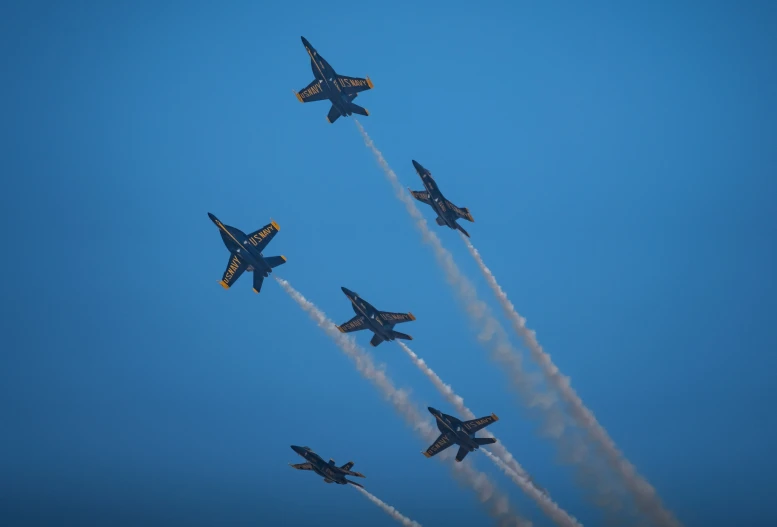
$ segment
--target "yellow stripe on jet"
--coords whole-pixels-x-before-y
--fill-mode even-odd
[[[225,289],[229,289],[230,286],[224,281],[222,280],[223,281],[219,281],[219,284]]]

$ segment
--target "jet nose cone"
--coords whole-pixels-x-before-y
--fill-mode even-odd
[[[353,294],[353,292],[348,289],[344,287],[341,287],[342,292],[348,296],[352,296]]]
[[[208,216],[211,220],[212,221],[214,222],[218,219],[212,213],[208,212]]]
[[[421,170],[422,168],[420,164],[417,162],[418,161],[412,160],[412,162],[414,166],[417,170]]]
[[[438,411],[432,407],[430,407],[432,406],[428,407],[428,411],[433,414],[437,413]]]
[[[304,36],[301,36],[301,40],[304,46],[309,47],[311,46]]]
[[[299,446],[291,445],[291,449],[295,451],[296,453],[301,454],[304,452],[304,448]]]

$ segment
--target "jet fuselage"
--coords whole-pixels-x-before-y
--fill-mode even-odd
[[[314,472],[327,480],[330,480],[338,484],[346,485],[348,483],[343,473],[339,471],[332,460],[328,463],[323,460],[320,456],[306,448],[296,446],[292,446],[293,450],[309,462]]]
[[[474,434],[472,435],[463,430],[461,421],[450,416],[447,416],[438,410],[429,407],[429,411],[435,416],[437,426],[441,433],[451,435],[455,443],[466,448],[471,452],[479,448],[479,446],[474,440]]]
[[[446,224],[450,228],[455,230],[459,228],[456,215],[449,208],[445,206],[446,200],[429,171],[415,161],[412,162],[422,180],[423,185],[428,192],[432,207],[437,214]]]
[[[248,236],[239,229],[225,225],[212,214],[208,213],[209,217],[218,228],[223,241],[230,253],[237,255],[248,264],[247,271],[257,272],[267,277],[272,270],[265,260],[262,253],[255,248],[255,242],[247,237]]]
[[[353,115],[348,107],[348,103],[354,98],[349,98],[342,90],[337,81],[337,75],[334,69],[312,46],[303,36],[302,38],[303,44],[311,59],[311,66],[314,75],[321,85],[321,89],[326,89],[330,102],[340,111],[341,115]]]
[[[385,340],[389,341],[394,339],[392,332],[393,325],[383,320],[379,315],[380,312],[369,303],[363,299],[356,293],[344,287],[341,287],[342,290],[352,303],[352,307],[356,315],[360,315],[364,316],[369,329],[380,336]]]

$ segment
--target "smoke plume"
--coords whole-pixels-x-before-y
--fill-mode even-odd
[[[368,499],[379,507],[390,516],[406,527],[421,527],[421,524],[404,516],[392,506],[387,504],[363,488],[356,486],[351,486],[355,489],[362,493]]]
[[[545,491],[537,488],[528,474],[507,449],[498,441],[489,447],[495,452],[496,456],[482,449],[494,463],[508,475],[530,498],[534,500],[545,514],[561,527],[582,527],[579,522],[556,504]],[[475,415],[464,403],[463,398],[456,394],[450,385],[444,383],[441,379],[420,357],[401,341],[397,341],[399,345],[408,355],[415,364],[465,420],[476,419]],[[486,437],[495,437],[485,428],[481,433]]]
[[[626,458],[571,386],[569,377],[564,376],[538,342],[534,331],[527,328],[525,318],[520,315],[497,282],[494,275],[485,264],[479,253],[470,241],[462,235],[463,240],[495,295],[516,332],[522,339],[528,349],[533,360],[538,363],[548,383],[559,393],[566,404],[572,417],[580,427],[584,429],[597,445],[608,463],[620,477],[633,496],[637,507],[657,525],[669,527],[677,527],[681,525],[671,512],[665,509],[656,491],[643,477],[638,474],[635,468]]]
[[[337,345],[347,356],[353,360],[359,372],[377,388],[411,427],[427,442],[431,443],[438,437],[438,431],[411,400],[406,392],[396,388],[384,371],[375,365],[370,355],[355,343],[353,339],[340,332],[332,321],[319,309],[296,290],[285,280],[275,277],[284,290]],[[507,499],[497,491],[486,475],[474,469],[471,464],[457,463],[453,472],[459,480],[465,483],[475,490],[481,503],[485,504],[490,515],[500,520],[500,525],[515,525],[526,527],[532,525],[516,513],[511,512]]]
[[[499,363],[502,371],[507,374],[512,386],[519,394],[524,405],[542,416],[543,432],[556,440],[563,458],[574,462],[582,485],[586,492],[595,495],[594,503],[612,517],[620,515],[625,508],[621,495],[612,488],[610,475],[604,472],[601,466],[588,455],[589,449],[585,438],[566,427],[567,418],[559,404],[557,393],[542,390],[537,379],[523,368],[521,357],[509,340],[508,334],[485,303],[480,300],[472,283],[461,273],[450,252],[443,247],[439,238],[429,227],[411,196],[405,191],[394,172],[360,123],[354,120],[366,145],[372,152],[394,190],[397,198],[402,202],[421,234],[424,243],[431,247],[438,263],[471,321],[479,329],[478,339],[490,349],[492,359]]]

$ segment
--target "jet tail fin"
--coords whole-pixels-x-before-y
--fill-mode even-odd
[[[412,336],[396,331],[392,330],[392,336],[399,339],[406,340],[413,340]]]
[[[374,347],[377,347],[380,343],[384,341],[383,337],[382,337],[376,333],[376,335],[375,333],[370,341],[370,345]]]
[[[456,459],[456,462],[461,462],[466,457],[469,452],[469,451],[466,447],[462,446],[459,449],[455,459]]]
[[[260,293],[264,279],[264,275],[257,271],[253,271],[253,289],[256,294]]]
[[[282,256],[278,256],[266,257],[264,258],[267,264],[272,268],[274,268],[283,264],[287,261],[285,257],[281,255]]]
[[[369,113],[366,109],[351,102],[352,103],[348,103],[348,110],[353,113],[365,116],[369,116]]]
[[[498,441],[494,438],[473,438],[475,442],[476,443],[481,446],[495,443]]]

